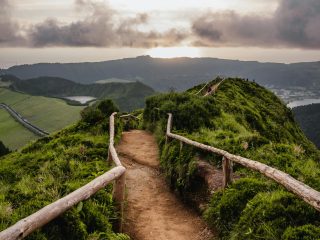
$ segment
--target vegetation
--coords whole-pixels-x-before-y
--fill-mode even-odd
[[[24,127],[12,118],[10,114],[4,109],[0,109],[0,133],[1,139],[6,146],[10,148],[8,149],[14,150],[18,149],[28,143],[39,138],[39,137]]]
[[[10,152],[9,148],[6,147],[0,139],[0,157],[9,153]]]
[[[37,96],[33,96],[26,94],[15,92],[5,88],[0,88],[0,103],[5,103],[11,107],[25,118],[31,123],[40,128],[48,132],[53,132],[61,129],[75,122],[80,119],[80,111],[85,107],[81,106],[71,106],[67,104],[62,100],[54,98],[50,98]],[[0,128],[4,131],[1,131],[1,137],[5,144],[9,146],[10,148],[15,149],[22,146],[31,140],[37,139],[37,137],[21,127],[7,114],[1,109],[1,116],[5,121],[0,121]]]
[[[60,98],[74,96],[91,96],[99,99],[108,98],[112,99],[123,111],[131,111],[144,106],[145,97],[154,94],[154,90],[140,82],[129,82],[125,83],[113,82],[102,84],[80,84],[66,79],[53,77],[40,77],[38,78],[23,80],[12,80],[11,89],[24,92],[33,95],[38,95],[52,97],[58,97]],[[2,78],[7,80],[12,78],[12,76],[3,76]],[[68,104],[75,105],[74,101],[67,100]]]
[[[91,111],[97,112],[98,118],[89,120],[85,116],[81,121],[50,136],[40,139],[24,148],[19,152],[15,152],[0,158],[0,231],[4,229],[48,204],[64,196],[89,182],[98,176],[109,170],[106,163],[108,151],[108,131],[109,121],[108,117],[115,108],[112,102],[106,100],[86,109],[82,112],[82,116]],[[41,229],[30,235],[27,239],[105,239],[124,240],[129,238],[123,234],[115,234],[112,229],[112,223],[117,217],[112,200],[112,186],[110,185],[101,190],[91,198],[79,204]],[[117,138],[121,132],[121,126],[117,121]]]
[[[296,120],[299,124],[306,135],[310,140],[314,142],[317,147],[320,148],[320,124],[319,126],[320,118],[320,104],[311,104],[311,105],[295,107],[293,110],[295,117]]]
[[[181,152],[178,141],[173,140],[168,144],[164,145],[164,134],[166,126],[168,112],[173,113],[173,131],[197,141],[223,149],[235,154],[259,161],[286,172],[316,189],[320,191],[320,168],[319,163],[320,155],[318,150],[305,136],[295,122],[292,113],[274,94],[255,83],[239,79],[226,79],[220,86],[216,93],[206,97],[202,95],[207,89],[198,93],[204,85],[197,86],[183,93],[171,93],[154,96],[147,99],[144,114],[144,126],[154,131],[158,139],[161,150],[161,165],[172,187],[180,192],[183,196],[191,190],[196,191],[193,187],[196,175],[195,162],[199,157],[208,161],[217,167],[221,167],[221,156],[205,153],[191,147],[183,147]],[[311,239],[319,233],[320,227],[320,214],[315,210],[277,184],[264,178],[261,174],[246,169],[236,164],[234,170],[241,178],[233,183],[228,189],[215,192],[204,214],[206,221],[218,230],[222,239],[298,239],[303,233],[306,239]],[[217,84],[221,79],[212,80],[211,85]]]

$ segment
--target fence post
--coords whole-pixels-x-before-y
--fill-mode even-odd
[[[107,164],[108,166],[112,166],[113,160],[112,155],[110,151],[110,147],[108,147],[108,151]]]
[[[181,154],[183,146],[183,142],[181,140],[180,142],[180,149],[179,150],[180,154]]]
[[[125,181],[126,177],[124,172],[119,178],[114,181],[113,194],[113,201],[114,199],[116,209],[119,214],[119,217],[115,224],[115,230],[118,232],[122,232],[123,225],[124,211],[125,190]]]
[[[232,175],[233,171],[232,166],[232,161],[225,157],[224,156],[222,160],[223,174],[223,184],[222,186],[224,190],[228,185],[232,183]]]
[[[172,114],[170,113],[168,113],[168,119],[166,133],[166,139],[165,143],[166,145],[169,141],[169,139],[168,134],[171,133],[172,125]]]

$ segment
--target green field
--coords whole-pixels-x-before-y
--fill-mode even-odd
[[[37,96],[33,96],[12,91],[5,88],[0,88],[0,103],[5,103],[14,109],[31,123],[44,130],[51,133],[61,129],[75,122],[80,119],[80,111],[85,107],[81,106],[73,106],[67,105],[64,101],[60,99]],[[22,146],[31,140],[36,139],[37,137],[17,124],[14,119],[10,118],[8,114],[3,110],[1,110],[0,133],[0,139],[2,139],[5,145],[12,149],[15,149]]]
[[[37,136],[25,128],[20,124],[14,120],[6,110],[0,108],[0,140],[8,147],[12,150],[17,149],[21,147],[32,140],[34,140],[38,138],[38,136]]]

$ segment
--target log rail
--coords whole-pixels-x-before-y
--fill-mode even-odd
[[[19,221],[10,227],[0,232],[0,240],[15,240],[24,238],[36,230],[42,227],[80,202],[89,198],[110,183],[114,182],[113,191],[113,197],[115,201],[117,209],[121,215],[116,227],[118,231],[122,232],[122,220],[125,184],[125,173],[126,169],[122,165],[114,147],[114,117],[117,113],[113,113],[110,117],[110,133],[108,162],[117,165],[107,172],[99,176],[90,182],[62,198],[46,206],[29,216]]]
[[[169,113],[166,132],[166,141],[167,143],[169,138],[178,140],[183,143],[190,145],[203,150],[217,154],[223,157],[223,185],[224,189],[232,180],[232,162],[237,163],[249,169],[257,171],[261,173],[265,176],[271,179],[280,184],[320,212],[320,192],[297,180],[288,174],[277,169],[271,167],[265,164],[250,159],[235,155],[223,150],[210,146],[194,141],[182,136],[175,134],[171,133],[172,123],[172,115],[173,114]]]

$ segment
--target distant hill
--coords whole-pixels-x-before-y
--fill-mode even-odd
[[[320,147],[320,104],[313,104],[309,105],[296,107],[292,109],[294,113],[296,121],[298,122],[302,129],[310,140],[314,142],[317,146],[319,149]]]
[[[198,84],[211,80],[216,76],[220,75],[225,76],[234,76],[247,78],[265,86],[270,85],[281,88],[294,87],[320,88],[320,62],[300,63],[291,64],[271,63],[263,63],[252,61],[227,60],[212,58],[180,58],[168,59],[152,58],[149,56],[140,56],[140,57],[100,62],[86,63],[68,63],[64,64],[56,63],[44,63],[29,65],[14,66],[6,70],[1,70],[0,74],[12,74],[22,79],[36,78],[42,76],[48,76],[64,78],[81,83],[92,83],[96,81],[115,78],[125,80],[134,81],[138,80],[158,91],[166,91],[173,88],[179,90],[184,90]]]
[[[3,76],[3,81],[11,81],[10,89],[23,92],[33,95],[37,95],[55,97],[84,96],[91,96],[99,99],[106,98],[111,98],[117,103],[121,110],[129,111],[135,109],[144,107],[144,98],[155,93],[153,89],[138,81],[125,83],[112,82],[103,84],[80,84],[66,79],[55,77],[41,77],[24,80],[16,79],[11,76]]]

